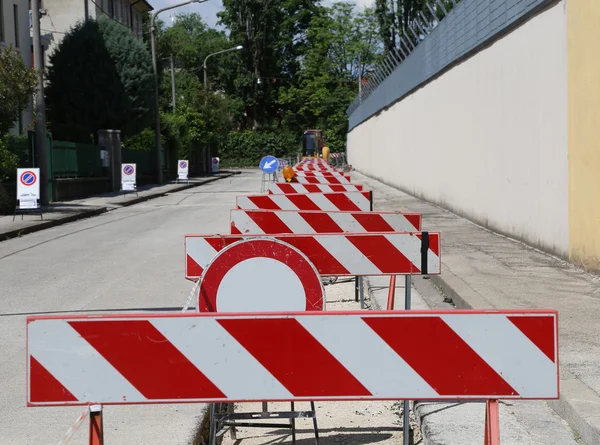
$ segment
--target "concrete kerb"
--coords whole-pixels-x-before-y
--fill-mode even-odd
[[[0,234],[0,242],[27,234],[33,233],[50,228],[79,220],[96,216],[109,211],[109,206],[99,206],[92,209],[86,210],[55,220],[47,220],[35,225],[5,232]],[[234,172],[213,177],[206,181],[198,183],[192,183],[173,188],[167,192],[163,192],[153,193],[120,203],[113,202],[108,204],[117,205],[120,207],[125,207],[156,198],[162,197],[167,195],[173,193],[200,186],[241,173],[242,172]]]
[[[579,434],[581,440],[587,445],[595,445],[600,444],[600,396],[570,372],[565,369],[561,369],[560,388],[561,395],[559,400],[552,400],[546,402],[556,413],[566,421],[573,430]],[[446,296],[450,298],[458,309],[495,309],[491,304],[454,274],[443,264],[441,275],[433,275],[429,278]]]

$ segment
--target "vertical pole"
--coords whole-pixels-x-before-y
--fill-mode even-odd
[[[89,19],[89,2],[88,0],[84,0],[84,11],[85,21],[87,22]]]
[[[360,55],[358,57],[358,90],[359,102],[362,103],[362,68],[361,64]]]
[[[215,415],[216,405],[217,404],[213,403],[210,406],[210,414],[209,435],[209,445],[216,445],[216,429],[215,420],[216,422]]]
[[[390,282],[388,296],[387,306],[387,310],[394,310],[395,298],[396,277],[397,276],[393,275],[390,278]]]
[[[208,116],[207,110],[208,104],[208,99],[209,89],[207,71],[207,61],[210,55],[204,59],[203,68],[203,72],[205,100],[204,102],[205,108],[205,112]],[[206,171],[207,175],[210,174],[211,167],[210,164],[210,141],[207,141],[206,152]]]
[[[89,441],[89,445],[104,445],[103,431],[102,405],[90,405],[90,420]]]
[[[157,183],[161,185],[163,181],[162,162],[162,158],[160,138],[160,124],[159,101],[159,92],[156,49],[156,27],[155,25],[156,13],[154,13],[151,19],[151,46],[152,60],[154,75],[155,105],[154,107],[155,129],[155,158],[157,174]]]
[[[34,67],[38,72],[38,86],[36,90],[35,97],[36,118],[35,123],[35,145],[38,157],[38,166],[40,169],[40,197],[41,205],[47,205],[49,201],[49,195],[48,191],[49,181],[48,167],[45,108],[43,62],[41,36],[40,21],[40,11],[39,0],[32,0],[33,49],[34,55]]]
[[[404,399],[403,426],[403,445],[409,445],[410,435],[410,427],[409,420],[410,422],[409,409],[409,401]],[[405,310],[411,310],[411,275],[405,275]]]
[[[357,275],[355,278],[355,302],[359,302],[359,278]]]
[[[359,282],[359,289],[360,307],[362,309],[364,309],[364,280],[363,282],[364,277],[360,276],[359,278],[358,276]]]
[[[500,445],[499,418],[499,407],[498,400],[486,400],[486,413],[485,424],[484,441],[484,445]]]
[[[170,58],[171,77],[172,95],[172,107],[174,113],[176,109],[176,90],[175,81],[174,66],[173,55],[171,55]]]

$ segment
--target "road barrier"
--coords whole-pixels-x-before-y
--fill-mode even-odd
[[[368,211],[372,210],[372,195],[370,191],[363,191],[361,192],[329,193],[287,194],[273,194],[242,196],[238,196],[236,200],[238,209],[251,210],[263,209],[266,210],[310,210],[333,211]]]

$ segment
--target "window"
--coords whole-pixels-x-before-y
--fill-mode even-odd
[[[15,42],[15,47],[18,48],[20,47],[19,22],[19,14],[18,5],[14,4],[13,7],[14,32]]]
[[[5,25],[4,24],[3,5],[3,0],[0,0],[0,40],[2,43],[5,39],[4,33],[4,29]]]

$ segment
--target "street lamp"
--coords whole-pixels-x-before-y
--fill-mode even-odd
[[[233,51],[242,50],[243,46],[242,45],[238,45],[238,46],[224,50],[219,51],[208,55],[204,60],[203,66],[204,74],[204,84],[205,90],[208,90],[207,75],[207,61],[210,57],[228,52]]]
[[[154,12],[151,18],[151,24],[150,28],[151,32],[151,45],[153,69],[154,73],[155,105],[155,142],[157,171],[157,182],[161,185],[163,181],[162,162],[160,139],[160,125],[159,102],[159,90],[157,64],[156,51],[156,26],[155,21],[158,14],[165,11],[187,5],[193,3],[203,3],[209,0],[189,0],[180,3],[165,7]]]
[[[228,49],[223,50],[210,54],[206,56],[203,63],[204,77],[205,101],[205,109],[208,104],[208,88],[207,65],[207,61],[210,57],[228,52],[242,50],[244,46],[239,45]],[[206,154],[206,158],[207,174],[211,174],[211,155],[210,146],[207,146]]]

